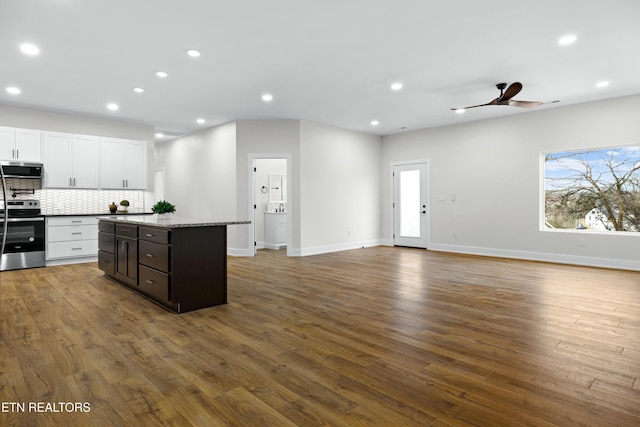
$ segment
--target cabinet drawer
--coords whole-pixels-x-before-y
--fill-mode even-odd
[[[170,233],[168,230],[164,230],[153,228],[139,227],[139,239],[158,243],[162,244],[166,244],[170,243],[169,240]]]
[[[99,269],[110,275],[115,275],[115,258],[113,254],[105,252],[101,250],[98,253],[98,265]]]
[[[98,244],[99,250],[113,254],[115,253],[115,235],[107,233],[101,232],[100,231],[98,239]]]
[[[98,217],[82,216],[71,216],[69,217],[51,217],[47,218],[47,226],[61,226],[84,225],[94,225],[94,226],[98,224]]]
[[[47,229],[47,241],[50,242],[73,241],[84,240],[94,240],[98,238],[98,228],[94,225],[59,226],[51,226],[51,223]]]
[[[138,227],[136,226],[120,224],[116,224],[116,234],[122,236],[126,237],[137,238],[137,235]]]
[[[139,268],[139,284],[138,289],[143,292],[149,295],[164,301],[170,301],[170,277],[169,275],[141,265]]]
[[[139,263],[167,273],[170,272],[169,265],[169,255],[170,251],[168,246],[146,241],[140,240],[139,243]]]
[[[99,221],[99,230],[100,232],[111,233],[115,233],[115,223],[103,221]]]
[[[96,256],[98,252],[98,239],[94,240],[88,240],[73,242],[52,242],[47,244],[47,249],[46,253],[47,259],[81,257],[92,256]]]

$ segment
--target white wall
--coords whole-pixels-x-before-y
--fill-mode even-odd
[[[496,119],[423,130],[383,137],[382,168],[385,177],[389,176],[390,162],[417,159],[431,159],[431,238],[428,245],[430,249],[633,269],[640,269],[640,254],[637,249],[640,236],[629,235],[587,234],[576,231],[551,232],[540,230],[541,152],[633,144],[640,144],[640,95],[543,110]],[[391,201],[390,179],[382,180],[382,232],[385,239],[391,240],[392,229],[390,205]],[[445,202],[436,202],[438,196],[444,196]],[[584,247],[580,246],[580,239],[584,239]]]
[[[176,216],[203,218],[215,218],[221,220],[235,220],[239,218],[236,209],[236,162],[235,123],[231,122],[170,141],[156,143],[155,169],[165,169],[165,199],[176,206]],[[235,241],[235,226],[228,226],[228,241],[231,249],[235,247],[230,243]]]
[[[299,175],[299,146],[300,124],[298,120],[284,120],[240,120],[236,122],[237,130],[236,134],[237,154],[237,187],[238,191],[237,204],[238,219],[249,219],[249,156],[259,154],[273,154],[282,155],[286,154],[291,156],[291,165],[288,166],[292,173],[288,175],[288,185],[293,196],[288,203],[288,219],[291,231],[291,246],[288,251],[294,248],[299,248]],[[250,252],[249,243],[249,226],[238,227],[236,247],[244,249],[246,255]]]
[[[381,236],[380,197],[381,169],[381,137],[342,129],[307,121],[301,121],[300,130],[300,215],[301,255],[305,255],[379,244]]]

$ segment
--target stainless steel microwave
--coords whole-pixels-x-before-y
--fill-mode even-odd
[[[0,164],[5,178],[24,178],[43,179],[43,164],[39,163],[1,161]]]

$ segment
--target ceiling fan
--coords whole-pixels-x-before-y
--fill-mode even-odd
[[[531,108],[539,106],[543,104],[543,102],[535,101],[520,101],[512,99],[515,96],[522,90],[522,84],[519,82],[513,82],[507,89],[507,83],[499,83],[495,85],[500,91],[500,96],[489,102],[489,103],[459,108],[451,108],[451,110],[462,110],[484,106],[497,105],[505,105],[526,108]]]

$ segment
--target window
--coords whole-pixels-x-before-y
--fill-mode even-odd
[[[567,229],[612,232],[640,232],[640,146],[625,146],[612,148],[543,153],[544,165],[544,229]]]

